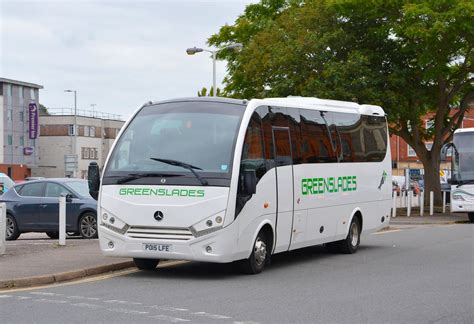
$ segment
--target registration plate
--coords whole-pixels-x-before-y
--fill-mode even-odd
[[[172,245],[168,244],[163,244],[147,243],[143,243],[143,247],[144,251],[155,252],[171,252],[172,250]]]

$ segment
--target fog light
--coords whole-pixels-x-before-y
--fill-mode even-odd
[[[207,220],[206,225],[209,227],[211,227],[213,224],[212,220]]]
[[[106,214],[105,212],[102,216],[102,217],[104,221],[107,220],[108,216],[107,212]]]
[[[113,249],[114,247],[114,243],[111,241],[109,241],[108,244],[109,249]]]
[[[115,220],[114,216],[113,218],[112,216],[109,220],[110,223],[113,224],[114,224]]]
[[[212,251],[212,247],[210,246],[206,246],[206,251],[207,253],[211,253]]]
[[[222,217],[221,216],[217,216],[215,220],[216,222],[216,223],[220,224],[222,221]]]

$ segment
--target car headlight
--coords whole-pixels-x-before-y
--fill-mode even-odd
[[[452,199],[455,200],[463,201],[465,200],[463,196],[460,194],[453,194]]]
[[[223,226],[223,221],[224,211],[221,212],[214,215],[204,219],[190,227],[190,231],[192,232],[195,237],[198,237],[209,234],[216,231],[221,229]]]

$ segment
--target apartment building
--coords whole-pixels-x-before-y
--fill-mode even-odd
[[[39,110],[39,90],[44,86],[33,83],[3,78],[0,77],[0,172],[7,174],[14,180],[21,180],[31,175],[32,169],[38,166],[39,162],[39,140],[38,142],[39,130],[38,118]]]
[[[87,179],[87,173],[89,162],[96,161],[102,169],[109,151],[124,122],[112,115],[95,112],[77,111],[76,117],[72,112],[62,110],[58,115],[52,108],[49,115],[40,115],[40,151],[41,159],[38,167],[33,170],[34,176],[53,177],[73,177]]]

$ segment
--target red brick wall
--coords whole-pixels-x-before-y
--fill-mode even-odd
[[[23,180],[27,177],[31,176],[31,169],[29,168],[25,165],[14,165],[0,164],[0,172],[4,173],[8,175],[8,168],[11,167],[12,169],[12,173],[11,177],[13,181],[19,180]]]

